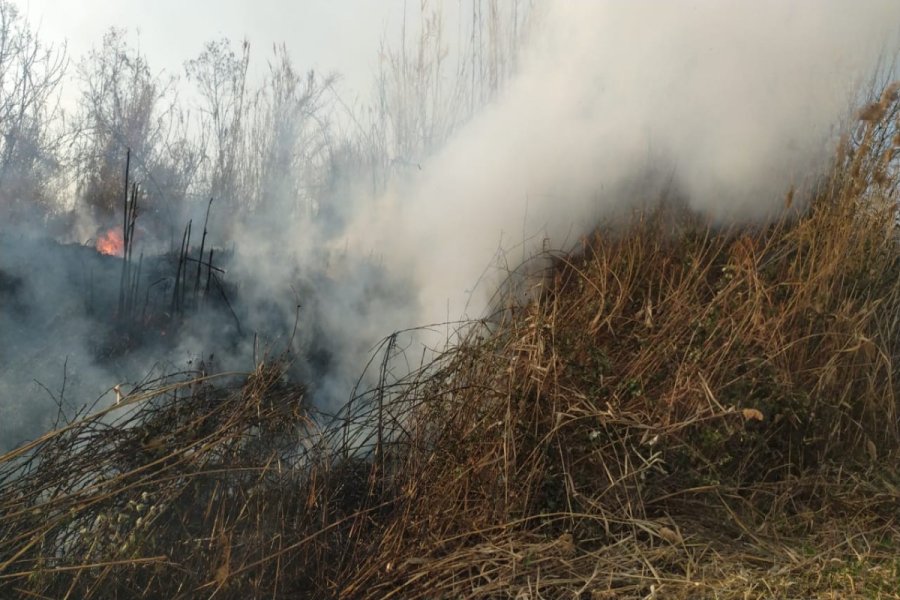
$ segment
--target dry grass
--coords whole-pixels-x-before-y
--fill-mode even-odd
[[[359,396],[337,420],[306,410],[301,390],[282,381],[277,365],[262,367],[235,386],[192,380],[129,399],[135,409],[114,423],[92,416],[46,436],[24,451],[0,458],[0,596],[29,598],[585,598],[897,598],[900,587],[900,426],[895,363],[900,359],[900,255],[895,228],[897,194],[895,169],[896,93],[888,91],[861,123],[808,207],[777,224],[753,229],[717,229],[676,205],[640,215],[627,229],[599,230],[574,254],[556,257],[538,299],[488,323],[472,324],[457,343],[429,365]],[[397,347],[392,336],[382,349],[384,374]]]

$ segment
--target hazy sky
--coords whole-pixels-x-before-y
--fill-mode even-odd
[[[367,90],[377,59],[378,44],[387,30],[389,39],[394,39],[402,14],[404,0],[13,0],[46,40],[68,40],[70,56],[77,59],[101,40],[104,32],[111,26],[124,27],[130,32],[132,42],[139,42],[154,69],[182,74],[184,61],[199,54],[205,42],[225,36],[236,41],[246,37],[250,40],[257,63],[269,55],[273,44],[286,42],[299,70],[337,71],[344,77],[345,88],[359,94]],[[410,10],[417,9],[418,2],[412,2]]]

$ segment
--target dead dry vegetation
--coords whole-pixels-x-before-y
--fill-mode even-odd
[[[897,598],[900,587],[900,430],[895,363],[900,359],[900,252],[896,231],[897,180],[893,160],[898,145],[895,87],[869,108],[807,206],[764,228],[716,229],[681,206],[665,205],[637,216],[628,227],[601,228],[574,253],[556,256],[539,298],[490,322],[470,324],[438,359],[401,378],[388,378],[396,337],[388,338],[373,366],[383,372],[382,385],[359,396],[336,418],[318,414],[303,402],[303,389],[284,380],[276,360],[247,375],[166,383],[126,399],[126,410],[85,416],[0,459],[0,594],[5,598],[584,598]]]

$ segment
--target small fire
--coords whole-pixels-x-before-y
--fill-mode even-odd
[[[114,227],[107,231],[97,239],[96,244],[97,251],[104,255],[115,256],[123,256],[124,250],[124,237],[121,228]]]

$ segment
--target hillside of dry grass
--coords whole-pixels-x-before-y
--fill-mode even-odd
[[[276,362],[224,380],[187,379],[126,399],[131,413],[87,416],[0,458],[0,596],[12,598],[591,598],[897,598],[900,587],[900,426],[896,390],[900,380],[900,251],[896,231],[896,96],[891,88],[863,117],[807,208],[792,207],[780,223],[751,228],[716,228],[680,206],[665,205],[639,215],[626,227],[600,228],[574,253],[554,256],[537,298],[487,323],[473,323],[433,362],[363,394],[335,419],[304,405],[302,388],[285,381]]]

